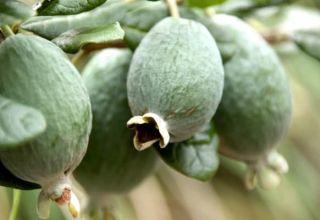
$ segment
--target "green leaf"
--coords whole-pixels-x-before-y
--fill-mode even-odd
[[[38,10],[38,14],[41,15],[62,15],[77,14],[82,12],[91,10],[98,6],[99,6],[105,2],[107,0],[45,0],[42,4],[40,8]]]
[[[103,26],[116,22],[123,18],[129,10],[136,5],[142,2],[133,2],[129,3],[124,1],[117,1],[115,4],[114,1],[109,0],[101,6],[96,8],[93,10],[74,15],[48,16],[38,16],[32,17],[20,25],[22,29],[33,32],[38,35],[47,39],[51,40],[57,37],[63,33],[69,30],[73,29],[77,29],[87,27],[91,27],[91,28]]]
[[[161,1],[157,2],[151,2],[145,1],[137,5],[122,18],[120,22],[125,31],[125,40],[128,45],[132,49],[136,48],[146,33],[158,22],[169,15],[169,12],[165,3]]]
[[[187,5],[193,7],[205,8],[213,5],[217,5],[222,3],[226,1],[224,0],[187,0]]]
[[[31,7],[19,1],[9,0],[0,0],[0,26],[7,25],[11,25],[22,20],[24,20],[33,15],[34,13]]]
[[[294,34],[293,37],[294,42],[301,48],[304,52],[320,61],[320,30],[316,30],[312,31],[311,30],[309,31],[299,31]]]
[[[128,26],[123,26],[123,28],[125,32],[125,37],[124,39],[126,43],[130,49],[135,50],[137,48],[141,41],[145,36],[147,32],[139,30],[139,29],[127,27]]]
[[[162,159],[170,166],[174,169],[181,173],[185,175],[202,181],[206,181],[211,179],[215,173],[219,165],[219,161],[218,154],[217,150],[219,142],[218,137],[214,130],[212,125],[210,124],[201,131],[188,140],[183,142],[175,143],[169,145],[163,149],[157,148],[158,151]]]
[[[16,102],[0,96],[0,149],[6,149],[16,147],[33,139],[44,132],[46,128],[46,122],[44,117],[41,112],[37,110],[27,106],[20,104]]]
[[[71,30],[64,33],[51,41],[68,53],[75,53],[83,47],[89,44],[109,44],[117,42],[123,40],[124,36],[124,30],[119,26],[121,25],[117,22],[110,25],[94,28],[84,28]]]

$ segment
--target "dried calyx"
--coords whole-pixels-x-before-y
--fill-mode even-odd
[[[288,164],[284,157],[275,150],[273,150],[264,159],[252,164],[248,164],[248,170],[245,179],[245,184],[248,189],[254,189],[258,185],[265,189],[270,190],[268,189],[273,189],[279,185],[281,181],[281,175],[288,172],[289,168]]]
[[[130,119],[127,123],[127,127],[135,130],[134,140],[133,138],[134,145],[137,150],[141,151],[149,147],[153,144],[157,142],[159,142],[160,147],[162,148],[166,147],[169,142],[170,136],[168,131],[167,128],[166,122],[160,117],[156,114],[152,113],[147,113],[142,116],[135,116]]]
[[[50,205],[52,201],[56,202],[59,206],[61,209],[65,209],[73,218],[77,218],[79,214],[80,210],[80,205],[79,201],[77,197],[72,191],[71,185],[69,181],[68,177],[64,177],[64,178],[47,185],[48,186],[42,187],[42,190],[39,195],[38,200],[38,207],[37,205],[38,216],[42,219],[46,219],[49,217],[50,213]]]

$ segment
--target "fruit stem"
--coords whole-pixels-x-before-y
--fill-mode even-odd
[[[212,8],[209,7],[204,10],[206,16],[210,18],[211,18],[215,15],[213,14],[216,14],[216,11]]]
[[[9,218],[9,220],[16,220],[17,216],[20,203],[21,195],[21,191],[17,189],[13,189],[13,201],[11,210]]]
[[[170,11],[171,16],[176,18],[180,18],[179,10],[178,9],[176,0],[166,0],[168,7]]]
[[[86,57],[87,53],[83,50],[81,50],[73,56],[71,60],[72,64],[79,70],[79,66],[80,67],[83,60]]]
[[[1,30],[3,34],[5,37],[6,38],[11,37],[9,36],[14,36],[15,35],[11,28],[7,25],[5,25],[1,27]]]

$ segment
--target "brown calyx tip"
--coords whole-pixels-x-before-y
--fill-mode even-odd
[[[155,143],[159,141],[160,145],[160,147],[164,148],[169,142],[169,135],[165,121],[157,115],[153,113],[147,113],[142,116],[135,116],[130,119],[127,123],[127,127],[135,130],[135,134],[133,142],[134,142],[134,145],[137,150],[141,151],[151,146]]]
[[[64,189],[60,197],[56,199],[55,198],[55,203],[56,201],[59,205],[63,205],[69,203],[70,203],[71,197],[71,189],[67,188],[64,188]]]
[[[139,143],[143,143],[154,140],[160,140],[161,136],[158,129],[156,127],[156,123],[154,122],[150,122],[149,124],[145,124],[139,125],[136,126],[137,140],[138,138]]]

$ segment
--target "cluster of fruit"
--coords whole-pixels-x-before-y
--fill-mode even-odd
[[[142,1],[127,3],[111,1],[92,11],[76,15],[33,17],[20,26],[24,29],[33,32],[43,37],[27,34],[8,36],[0,45],[0,113],[1,119],[0,184],[8,187],[28,189],[41,187],[38,210],[41,217],[47,217],[51,199],[67,207],[73,216],[78,216],[78,202],[72,191],[69,179],[71,172],[94,200],[108,192],[127,192],[154,170],[158,152],[164,160],[174,168],[187,175],[204,180],[211,178],[218,165],[216,161],[208,171],[199,168],[191,148],[201,154],[204,161],[208,156],[216,157],[217,135],[219,139],[219,152],[229,157],[246,162],[249,168],[247,179],[247,187],[254,187],[257,180],[263,188],[271,188],[279,182],[279,175],[289,170],[286,161],[275,149],[275,145],[288,130],[291,114],[291,95],[285,73],[274,51],[255,30],[237,17],[219,14],[210,17],[186,7],[180,7],[180,16],[170,16],[166,5],[162,2],[148,2]],[[113,12],[108,22],[119,21],[126,33],[124,41],[131,48],[109,48],[97,53],[86,65],[82,72],[82,76],[59,47],[50,40],[66,30],[53,28],[55,21],[62,28],[61,19],[69,20],[66,25],[72,24],[71,16],[78,26],[86,22],[91,25],[90,14],[112,8]],[[45,30],[46,20],[52,28],[49,38],[36,30]],[[183,154],[187,161],[178,161]],[[146,16],[153,19],[145,21]],[[61,31],[52,35],[57,30]]]

